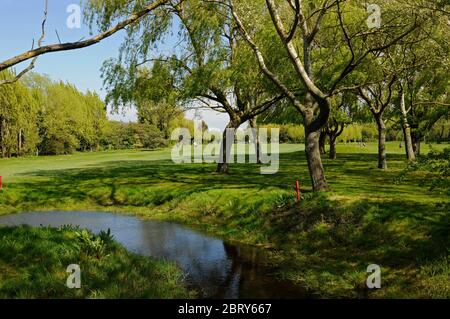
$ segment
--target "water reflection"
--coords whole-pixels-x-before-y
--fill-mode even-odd
[[[204,298],[303,298],[307,297],[303,288],[286,281],[278,280],[274,274],[274,270],[267,266],[261,254],[254,248],[231,245],[218,239],[206,236],[176,224],[163,222],[142,220],[136,217],[105,213],[79,212],[47,212],[43,213],[28,213],[4,216],[0,216],[0,225],[20,225],[24,224],[37,227],[42,225],[56,227],[70,224],[96,232],[110,228],[114,238],[128,249],[139,254],[165,259],[176,262],[185,272],[188,283],[199,291],[200,296]]]

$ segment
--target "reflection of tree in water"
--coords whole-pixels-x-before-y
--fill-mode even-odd
[[[164,258],[176,262],[186,273],[188,282],[199,290],[199,296],[205,298],[278,298],[301,297],[305,295],[303,290],[287,281],[277,280],[273,270],[265,265],[263,256],[254,248],[245,246],[235,246],[216,239],[209,238],[180,227],[173,223],[141,223],[140,232],[133,231],[135,235],[139,233],[139,241],[145,254],[160,258]]]
[[[231,263],[230,270],[224,282],[224,285],[220,295],[216,297],[229,298],[298,298],[305,297],[305,290],[289,281],[283,280],[277,280],[274,271],[265,264],[264,259],[255,248],[239,247],[223,243],[224,249]]]
[[[242,297],[242,291],[247,289],[249,285],[251,286],[258,285],[261,280],[259,276],[258,257],[257,253],[255,249],[247,249],[246,248],[234,246],[223,242],[224,249],[231,263],[231,268],[225,281],[225,286],[228,290],[224,297],[233,298],[237,298]]]
[[[224,250],[222,245],[222,241],[202,236],[173,224],[162,223],[154,227],[144,227],[141,236],[141,240],[146,247],[145,249],[147,254],[157,258],[164,258],[176,262],[184,271],[187,276],[188,282],[201,289],[200,296],[205,297],[216,296],[218,287],[223,285],[224,278],[227,276],[230,263]]]
[[[241,266],[239,260],[239,250],[237,247],[230,245],[226,243],[223,243],[223,247],[228,260],[229,260],[230,266],[228,271],[221,286],[218,287],[217,293],[215,297],[220,298],[239,298],[240,286],[241,278]]]
[[[273,270],[266,266],[261,255],[253,248],[235,246],[221,241],[201,236],[195,233],[181,230],[177,226],[170,225],[169,227],[151,231],[150,245],[153,251],[152,255],[157,254],[176,262],[182,267],[187,274],[189,281],[196,287],[200,289],[200,297],[209,298],[289,298],[305,296],[304,290],[288,281],[277,280]]]

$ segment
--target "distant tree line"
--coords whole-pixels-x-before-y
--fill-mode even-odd
[[[182,113],[177,117],[168,120],[159,118],[157,111],[139,115],[139,123],[123,123],[108,120],[106,105],[97,94],[92,92],[82,93],[72,84],[61,82],[55,82],[45,76],[30,73],[19,81],[6,85],[0,86],[0,157],[4,158],[34,155],[55,155],[68,154],[78,151],[95,151],[105,149],[154,148],[167,146],[167,127],[187,124]],[[13,77],[7,70],[0,74],[0,80],[7,80]],[[167,116],[162,111],[160,116]],[[164,130],[157,127],[157,122]]]
[[[357,142],[376,142],[378,137],[378,131],[376,125],[373,123],[352,123],[345,126],[343,130],[337,138],[337,141],[346,143]],[[259,128],[266,128],[270,136],[270,129],[275,128],[279,129],[279,143],[289,143],[293,144],[298,143],[305,143],[304,127],[300,124],[270,124],[261,124]],[[441,120],[429,131],[425,137],[426,142],[441,143],[450,143],[450,120]],[[403,135],[401,129],[396,122],[391,125],[387,125],[386,141],[403,141]]]

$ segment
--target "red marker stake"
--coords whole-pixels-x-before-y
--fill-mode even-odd
[[[297,199],[298,203],[299,202],[301,201],[301,190],[299,181],[297,179],[296,183]]]
[[[0,191],[4,190],[3,189],[2,180],[2,176],[0,176]]]

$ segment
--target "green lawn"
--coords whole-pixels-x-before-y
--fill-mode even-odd
[[[324,160],[327,177],[334,192],[324,195],[311,194],[303,145],[281,145],[280,170],[276,175],[261,175],[258,164],[233,164],[229,175],[225,176],[214,174],[215,166],[211,164],[193,164],[175,165],[170,160],[170,150],[86,153],[66,156],[0,160],[0,175],[4,176],[5,190],[0,195],[0,214],[37,210],[95,210],[124,212],[150,218],[176,221],[236,241],[258,245],[267,249],[273,261],[281,266],[280,275],[303,284],[323,296],[356,297],[450,297],[449,242],[450,216],[447,211],[449,201],[446,196],[420,186],[421,172],[410,176],[401,185],[393,182],[405,166],[403,151],[397,143],[388,143],[388,171],[381,171],[376,168],[376,144],[370,144],[364,148],[357,145],[338,145],[338,157],[336,161]],[[368,292],[364,287],[367,266],[374,263],[381,265],[383,289]],[[304,201],[300,204],[295,203],[293,186],[296,179],[302,182]],[[446,145],[434,145],[438,150]],[[429,148],[423,145],[424,152]]]

